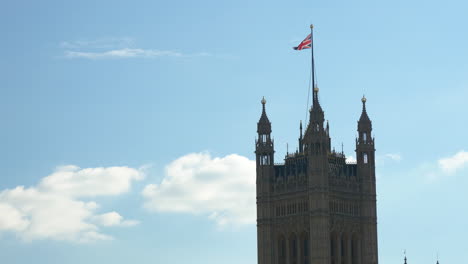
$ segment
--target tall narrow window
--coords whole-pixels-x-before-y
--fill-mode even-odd
[[[344,257],[345,255],[344,256],[345,250],[344,251],[345,246],[345,242],[343,238],[341,240],[341,256]]]
[[[281,236],[278,241],[278,259],[279,257],[278,263],[281,264],[285,264],[286,262],[286,242],[284,238],[284,237]]]
[[[309,241],[307,237],[303,239],[305,240],[303,242],[304,246],[304,257],[310,256],[309,255]]]
[[[330,241],[330,249],[331,257],[334,257],[335,255],[335,247],[334,238],[331,238]]]
[[[309,244],[308,235],[307,233],[303,233],[301,241],[302,241],[302,259],[301,264],[309,264]]]
[[[289,264],[298,264],[296,263],[297,253],[297,246],[296,237],[293,233],[290,237],[289,235],[289,255],[288,253],[289,260]]]
[[[297,242],[295,236],[292,241],[292,256],[295,258],[297,255]]]
[[[368,155],[369,154],[365,153],[363,155],[363,160],[364,164],[367,164],[368,162]]]
[[[365,131],[363,134],[363,142],[366,143],[367,143],[367,134]]]

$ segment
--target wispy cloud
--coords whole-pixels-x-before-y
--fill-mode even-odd
[[[121,38],[102,38],[91,40],[62,41],[59,46],[64,49],[69,49],[73,50],[82,49],[118,49],[128,47],[132,47],[135,43],[134,39],[127,37]]]
[[[65,57],[70,58],[100,59],[119,58],[146,58],[169,57],[192,57],[211,56],[207,53],[185,54],[179,52],[167,50],[141,49],[122,48],[124,49],[118,49],[106,51],[98,52],[69,51],[65,51]]]
[[[104,39],[92,40],[66,41],[61,42],[60,46],[63,50],[64,57],[71,59],[117,59],[142,58],[178,57],[179,58],[201,57],[212,56],[210,53],[204,52],[192,53],[190,54],[172,50],[148,49],[135,47],[135,41],[130,38],[102,38]]]
[[[400,154],[392,153],[387,153],[389,154],[385,154],[385,158],[386,157],[394,161],[397,161],[398,162],[402,160],[402,158]]]
[[[396,162],[397,163],[398,163],[403,160],[403,158],[401,154],[395,153],[387,153],[385,154],[376,156],[376,164],[379,166],[383,166],[389,163],[391,164]]]

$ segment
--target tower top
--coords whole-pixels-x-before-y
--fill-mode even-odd
[[[263,96],[261,101],[262,107],[262,113],[259,121],[257,125],[258,130],[257,131],[258,133],[263,134],[267,134],[271,133],[271,124],[267,116],[265,107],[266,103],[266,100]]]
[[[311,109],[310,111],[312,115],[312,112],[318,112],[323,113],[323,111],[319,102],[318,94],[319,90],[319,89],[315,84],[313,91],[313,100]]]
[[[367,113],[366,108],[366,104],[367,100],[365,96],[363,96],[361,100],[362,104],[363,104],[362,109],[362,113],[360,117],[359,122],[361,124],[370,124],[371,122],[371,121]]]

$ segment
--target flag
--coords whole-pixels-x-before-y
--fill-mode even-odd
[[[311,48],[312,41],[311,36],[311,34],[309,34],[297,47],[293,47],[294,50],[299,50]]]

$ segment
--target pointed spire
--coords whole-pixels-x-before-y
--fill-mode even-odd
[[[257,124],[257,132],[260,134],[270,134],[271,132],[271,124],[267,116],[265,107],[266,103],[266,101],[264,97],[263,97],[261,101],[262,105],[262,113],[259,121]]]
[[[298,140],[299,142],[299,152],[302,153],[303,151],[303,142],[302,144],[303,139],[302,124],[302,120],[300,120],[300,136]]]
[[[266,106],[266,101],[264,97],[263,96],[261,101],[262,105],[262,119],[263,117],[267,119],[268,122],[268,119],[266,115],[265,104]]]
[[[311,111],[317,111],[323,112],[323,111],[320,105],[318,97],[319,88],[316,86],[314,86],[313,93],[313,102]]]
[[[370,122],[370,119],[367,114],[366,107],[366,102],[367,100],[365,96],[363,95],[362,99],[361,100],[363,105],[361,117],[360,116],[359,122]]]

